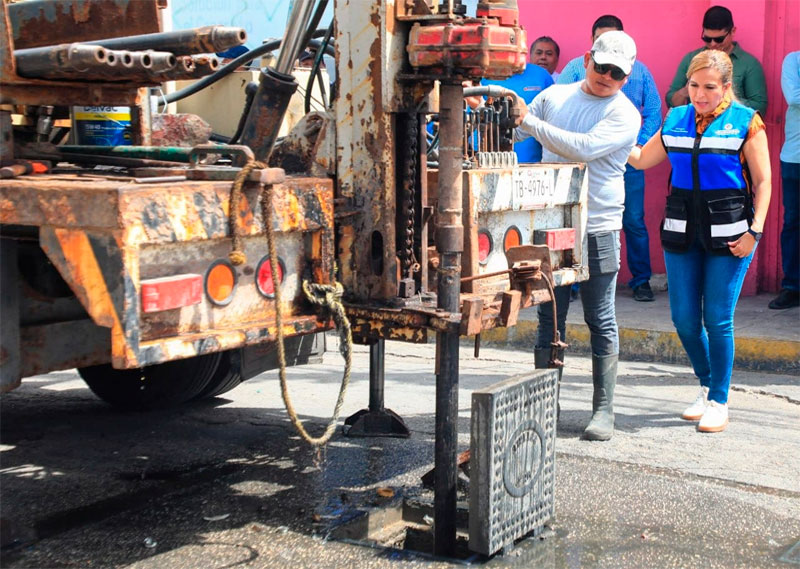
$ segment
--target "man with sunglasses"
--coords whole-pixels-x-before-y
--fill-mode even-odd
[[[584,432],[584,438],[591,440],[609,440],[614,429],[613,398],[616,381],[619,343],[615,309],[615,288],[619,268],[620,238],[625,197],[624,178],[627,156],[636,142],[641,122],[639,112],[621,90],[632,70],[636,55],[635,42],[623,31],[610,31],[599,36],[584,57],[586,76],[583,81],[564,85],[555,85],[544,91],[527,106],[517,101],[522,120],[515,132],[516,141],[533,136],[543,145],[543,162],[586,162],[588,172],[587,243],[589,279],[581,284],[580,291],[586,321],[591,333],[593,380],[594,389],[592,417]],[[552,303],[540,304],[538,334],[535,353],[536,368],[547,367],[554,326],[558,327],[561,339],[565,339],[565,328],[570,292],[569,285],[555,288],[558,322],[554,324]]]
[[[689,104],[686,73],[693,56],[705,49],[715,49],[725,51],[730,57],[733,64],[733,90],[739,102],[758,111],[764,116],[767,106],[767,88],[762,64],[753,56],[743,50],[735,40],[736,27],[734,25],[731,11],[723,6],[713,6],[705,12],[701,39],[706,46],[690,52],[684,56],[680,63],[675,76],[666,95],[666,101],[669,108]]]
[[[655,300],[649,281],[652,274],[651,268],[649,238],[644,211],[645,173],[627,164],[624,178],[625,186],[625,210],[623,216],[623,230],[625,234],[627,266],[631,273],[628,285],[633,292],[633,299],[642,302],[650,302]],[[637,59],[626,82],[621,90],[641,113],[641,126],[637,139],[637,146],[644,146],[661,126],[661,99],[654,79],[648,68]],[[579,56],[570,61],[564,68],[557,82],[563,84],[571,83],[585,79],[584,56]],[[592,27],[592,43],[605,32],[617,30],[623,31],[623,24],[618,16],[607,14],[596,19]]]

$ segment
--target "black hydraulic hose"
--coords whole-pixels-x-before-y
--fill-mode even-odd
[[[317,6],[309,24],[301,45],[304,47],[307,46],[318,30],[316,30],[327,6],[329,0],[319,0]]]
[[[230,139],[229,144],[237,144],[243,132],[245,123],[257,91],[258,89],[258,83],[254,82],[249,82],[245,88],[246,98],[245,105],[243,109],[235,132]]]
[[[333,30],[334,24],[332,20],[322,40],[321,48],[317,50],[313,64],[306,87],[304,104],[305,113],[308,114],[311,110],[311,95],[313,87],[313,83],[315,76],[319,78],[319,86],[323,101],[323,105],[327,108],[325,97],[325,89],[319,72],[322,59],[326,48],[330,40]]]
[[[162,99],[166,104],[174,102],[190,96],[211,85],[228,75],[243,65],[255,59],[280,47],[282,40],[278,39],[263,44],[243,54],[220,68],[214,73],[203,78],[181,90],[168,94]],[[321,29],[315,31],[312,35],[316,37],[327,34],[327,29]],[[324,51],[330,55],[335,56],[335,51],[332,45],[328,45]],[[320,40],[311,39],[309,44],[318,48],[321,44]]]

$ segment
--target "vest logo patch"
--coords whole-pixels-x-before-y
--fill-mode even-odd
[[[724,129],[714,131],[714,134],[720,136],[718,135],[729,136],[734,136],[739,135],[740,131],[739,129],[733,129],[731,124],[729,123],[725,125]]]

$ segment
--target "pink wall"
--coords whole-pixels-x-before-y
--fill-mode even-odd
[[[780,277],[779,230],[781,215],[778,153],[783,140],[783,118],[786,106],[780,91],[779,75],[781,62],[786,53],[800,49],[800,0],[727,0],[720,2],[705,0],[609,0],[602,3],[588,0],[519,0],[521,20],[530,41],[542,35],[552,36],[560,45],[561,53],[558,70],[573,58],[586,52],[591,44],[591,25],[602,14],[614,14],[622,20],[626,31],[636,40],[639,58],[652,71],[660,94],[665,94],[681,59],[687,52],[702,46],[700,39],[703,13],[712,5],[721,4],[731,9],[736,25],[736,39],[744,49],[762,61],[767,78],[769,105],[766,120],[773,164],[773,198],[764,238],[759,247],[756,259],[745,283],[744,294],[754,294],[758,290],[778,290]],[[669,170],[668,164],[662,164],[646,173],[646,222],[650,235],[652,268],[654,273],[664,273],[664,264],[657,231],[661,220]],[[624,284],[630,277],[623,253],[623,265],[619,281]]]

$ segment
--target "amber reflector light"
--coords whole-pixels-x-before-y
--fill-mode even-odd
[[[212,302],[219,305],[223,305],[229,303],[232,299],[233,293],[236,283],[235,275],[231,266],[226,261],[218,261],[210,267],[206,276],[205,287],[206,293]]]
[[[520,232],[518,228],[512,225],[506,232],[504,238],[504,252],[506,252],[512,247],[516,247],[521,245],[521,236]]]

